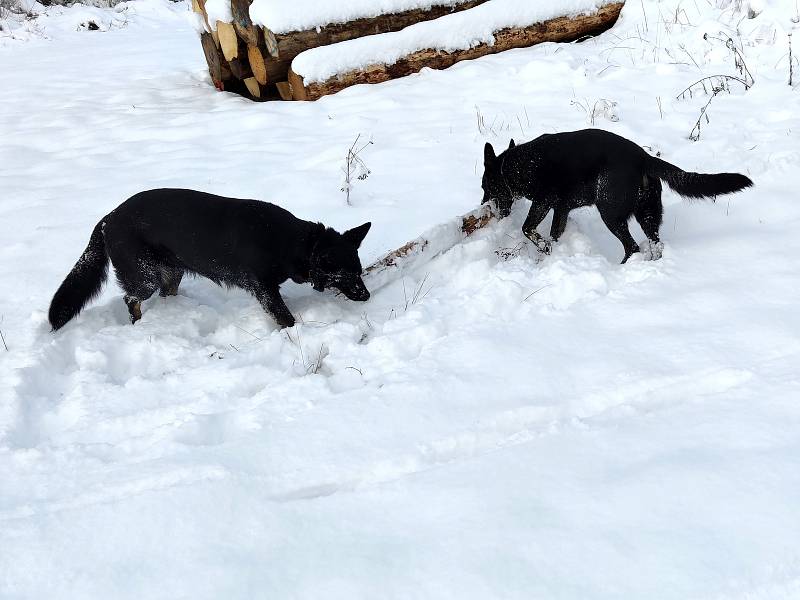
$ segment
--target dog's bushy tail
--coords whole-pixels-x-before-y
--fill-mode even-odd
[[[101,222],[97,224],[92,233],[87,247],[56,292],[51,302],[48,315],[49,321],[54,331],[62,327],[79,313],[87,303],[99,293],[107,277],[109,260],[106,251]]]
[[[692,198],[713,198],[719,195],[740,191],[753,185],[752,180],[745,175],[734,173],[704,174],[684,171],[676,166],[658,158],[649,156],[646,171],[648,175],[659,178],[667,183],[671,189],[682,196]]]

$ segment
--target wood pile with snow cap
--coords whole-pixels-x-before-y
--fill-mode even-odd
[[[441,69],[460,61],[548,41],[572,41],[601,32],[611,27],[618,17],[624,1],[603,0],[428,0],[297,0],[191,0],[212,82],[218,89],[236,92],[254,99],[312,100],[356,84],[380,82],[415,73],[426,67]]]

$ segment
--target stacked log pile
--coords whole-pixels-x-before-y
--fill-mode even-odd
[[[311,49],[365,37],[397,32],[416,24],[441,18],[454,13],[473,9],[491,0],[457,0],[424,8],[357,19],[344,23],[334,23],[308,30],[277,33],[252,22],[250,14],[250,0],[230,0],[231,22],[211,21],[206,10],[206,0],[192,0],[192,7],[202,21],[201,43],[213,84],[217,89],[235,92],[256,100],[312,100],[359,83],[376,83],[417,72],[425,66],[440,69],[464,60],[547,41],[570,41],[607,29],[616,21],[624,0],[604,6],[594,14],[554,19],[523,28],[510,28],[495,32],[494,44],[483,44],[461,51],[448,52],[432,49],[414,52],[389,65],[375,64],[365,68],[337,74],[323,81],[305,81],[303,75],[292,69],[292,61],[300,54]]]

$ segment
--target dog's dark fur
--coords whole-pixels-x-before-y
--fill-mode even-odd
[[[113,266],[133,323],[141,317],[141,303],[158,290],[161,296],[175,295],[184,273],[201,275],[219,284],[239,287],[251,292],[281,327],[291,327],[296,322],[279,293],[279,285],[290,278],[299,283],[310,281],[317,292],[330,287],[341,290],[350,300],[365,301],[370,297],[361,277],[362,270],[357,251],[371,225],[367,223],[341,234],[321,224],[300,220],[284,209],[267,202],[229,198],[186,189],[158,189],[139,193],[128,199],[100,221],[93,230],[88,246],[55,294],[49,310],[49,320],[54,330],[61,328],[99,293],[106,278],[109,258]]]
[[[494,202],[501,217],[509,215],[514,200],[519,197],[530,198],[532,205],[523,226],[523,232],[542,252],[549,253],[551,246],[564,232],[569,212],[578,207],[596,205],[605,224],[623,245],[625,253],[623,263],[639,248],[628,230],[628,220],[634,215],[649,240],[645,249],[651,258],[660,258],[662,245],[658,236],[663,212],[661,200],[662,180],[680,195],[693,198],[713,198],[719,195],[739,191],[752,185],[750,178],[737,173],[703,174],[687,172],[665,161],[651,156],[635,143],[612,133],[601,130],[589,129],[578,131],[543,135],[530,142],[516,146],[512,140],[509,148],[497,157],[491,144],[486,143],[484,156],[485,170],[482,183],[484,194],[483,203]],[[535,230],[551,209],[554,213],[549,241]]]

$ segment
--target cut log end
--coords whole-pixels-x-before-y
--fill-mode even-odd
[[[217,28],[216,29],[223,54],[226,60],[230,62],[238,57],[239,40],[236,31],[231,23],[227,23],[222,21],[216,21]]]
[[[285,81],[276,82],[276,87],[280,96],[282,100],[288,101],[293,100],[292,90],[290,84]]]
[[[290,87],[290,94],[292,99],[300,101],[308,100],[307,89],[304,84],[303,77],[297,74],[292,70],[290,70],[288,76],[288,83]]]
[[[251,77],[243,79],[243,81],[247,89],[254,98],[261,99],[262,97],[262,92],[261,87],[259,83],[255,77]]]
[[[257,45],[248,44],[247,50],[248,60],[254,76],[260,85],[266,85],[269,79],[264,57],[261,51]]]

